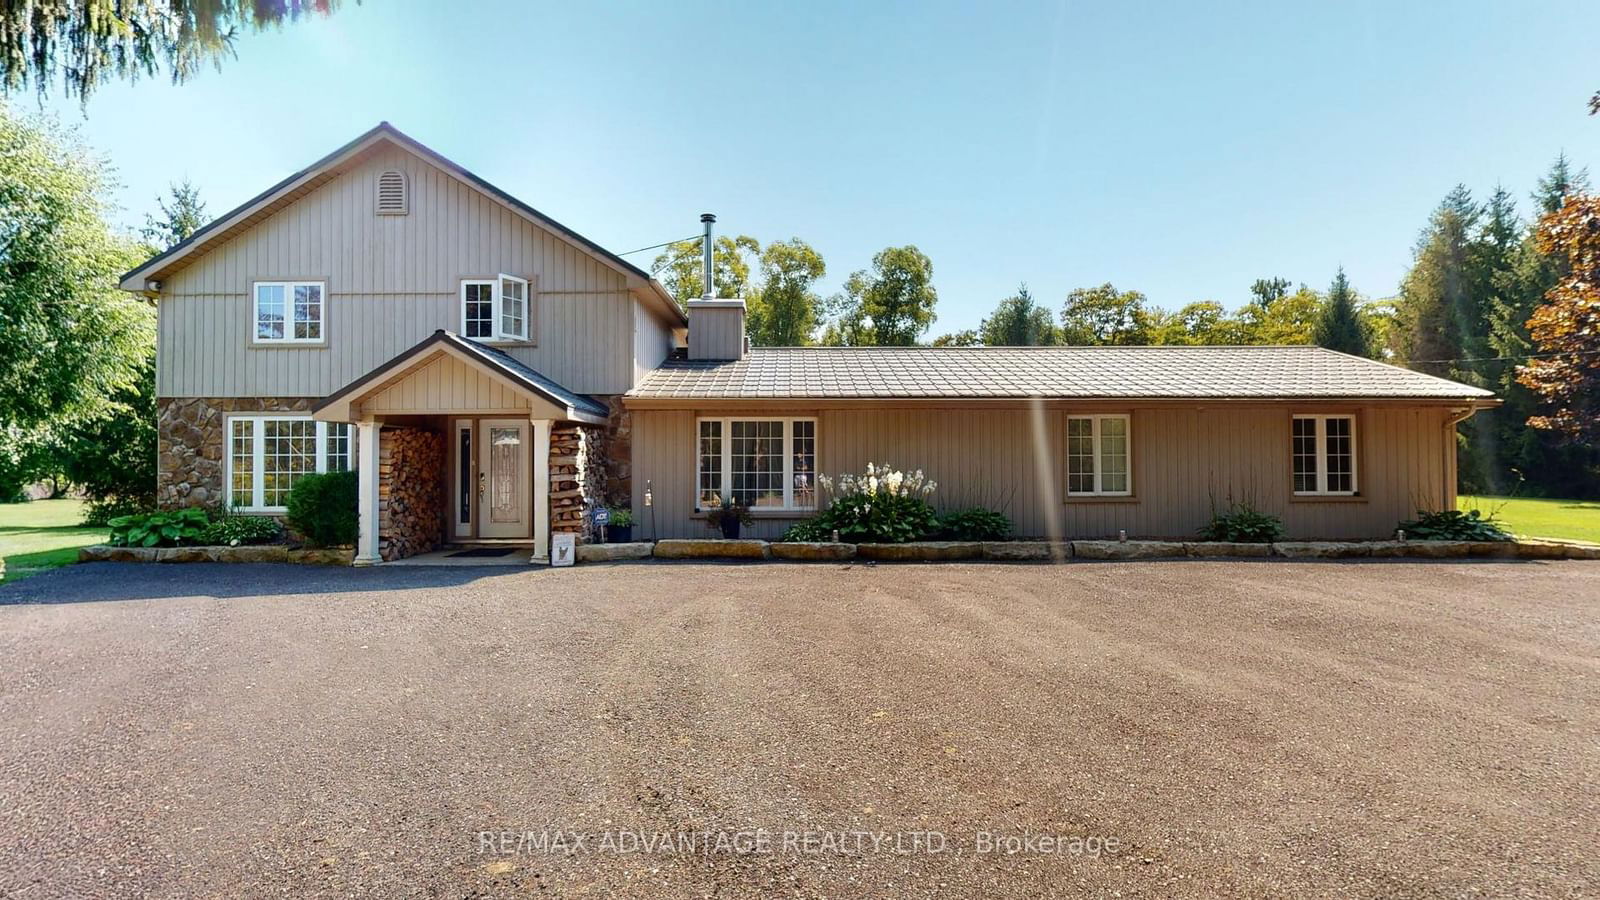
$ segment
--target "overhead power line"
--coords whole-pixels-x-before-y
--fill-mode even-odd
[[[698,241],[703,240],[704,235],[694,235],[690,237],[673,241],[669,241],[658,244],[632,250],[617,254],[619,256],[624,256],[681,243],[692,241]]]

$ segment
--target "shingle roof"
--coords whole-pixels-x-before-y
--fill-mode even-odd
[[[1308,346],[1142,346],[1134,347],[882,348],[755,348],[738,361],[670,360],[646,376],[627,397],[661,399],[877,398],[1023,398],[1032,396],[1083,398],[1361,398],[1486,399],[1494,396],[1488,391],[1379,362]]]
[[[507,372],[520,378],[527,384],[555,400],[577,410],[602,417],[609,416],[609,408],[603,403],[588,395],[575,392],[558,383],[499,349],[488,346],[477,341],[446,332],[460,346],[478,354]]]

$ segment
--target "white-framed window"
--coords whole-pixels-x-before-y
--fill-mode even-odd
[[[1292,424],[1291,449],[1294,494],[1341,496],[1355,494],[1357,489],[1356,432],[1355,416],[1347,414],[1333,415],[1294,415]]]
[[[324,337],[325,290],[322,282],[257,282],[253,283],[254,339],[255,343],[321,343]]]
[[[816,469],[817,427],[815,418],[702,418],[697,420],[696,511],[702,511],[732,499],[752,509],[791,510],[811,510],[816,508]]]
[[[1129,416],[1125,414],[1073,416],[1067,417],[1067,494],[1074,496],[1129,496],[1132,492],[1130,457],[1131,430]]]
[[[495,279],[469,279],[461,282],[462,335],[476,340],[501,341],[526,341],[529,334],[529,281],[500,273]]]
[[[296,480],[303,474],[350,470],[352,462],[350,424],[315,421],[305,416],[263,415],[231,416],[227,421],[228,444],[226,478],[229,505],[238,511],[276,513],[285,511],[289,491]]]

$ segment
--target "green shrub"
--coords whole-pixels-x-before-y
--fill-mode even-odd
[[[820,516],[795,523],[788,527],[779,539],[782,542],[827,542],[832,540],[832,529],[823,525]]]
[[[940,513],[937,520],[937,534],[941,539],[957,541],[989,541],[1004,540],[1012,534],[1014,524],[1002,513],[980,507],[962,509]]]
[[[608,523],[611,526],[622,527],[631,527],[634,523],[634,518],[630,507],[608,507],[609,518]]]
[[[149,547],[162,546],[168,547],[195,543],[210,523],[207,513],[202,509],[190,507],[181,509],[118,517],[108,523],[111,527],[110,544],[117,546]]]
[[[108,526],[112,519],[128,516],[142,515],[153,511],[150,503],[142,499],[117,497],[104,500],[88,502],[82,524],[86,526]]]
[[[1231,503],[1225,512],[1214,511],[1210,522],[1198,531],[1203,540],[1245,543],[1268,543],[1281,539],[1284,535],[1283,523],[1278,517],[1258,510],[1247,503]]]
[[[834,498],[816,518],[789,527],[782,539],[792,541],[830,541],[835,530],[844,542],[901,543],[919,540],[935,534],[938,528],[937,516],[926,498],[936,490],[936,483],[926,478],[920,470],[908,475],[885,464],[869,464],[862,475],[846,474],[834,479],[819,475],[817,482],[822,491],[834,494]]]
[[[296,480],[288,498],[286,522],[311,544],[325,547],[354,545],[359,535],[358,502],[358,477],[355,470],[331,473],[302,475]]]
[[[1493,515],[1484,516],[1478,509],[1465,512],[1457,510],[1430,512],[1419,510],[1417,519],[1399,523],[1398,528],[1405,532],[1408,539],[1431,541],[1513,541],[1513,536],[1507,532]]]
[[[197,540],[201,544],[215,546],[229,546],[270,543],[277,540],[282,534],[282,528],[276,519],[266,516],[232,515],[213,522],[202,531]]]

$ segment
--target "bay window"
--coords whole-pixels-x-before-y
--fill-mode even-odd
[[[1067,416],[1067,492],[1069,496],[1131,496],[1130,439],[1130,417],[1123,415]]]
[[[1353,495],[1356,491],[1355,417],[1351,415],[1296,415],[1293,419],[1291,439],[1293,490],[1297,495]]]
[[[251,512],[281,512],[285,510],[289,492],[297,479],[306,474],[349,470],[352,466],[351,428],[350,424],[318,422],[303,416],[254,415],[229,417],[228,422],[228,448],[225,473],[229,505],[236,510]]]
[[[461,284],[462,321],[461,334],[467,338],[492,341],[527,341],[529,334],[529,282],[525,279],[502,274],[491,280],[464,280]]]
[[[816,508],[816,420],[808,418],[729,418],[697,420],[696,511],[717,507],[730,499],[755,510],[811,510]]]

